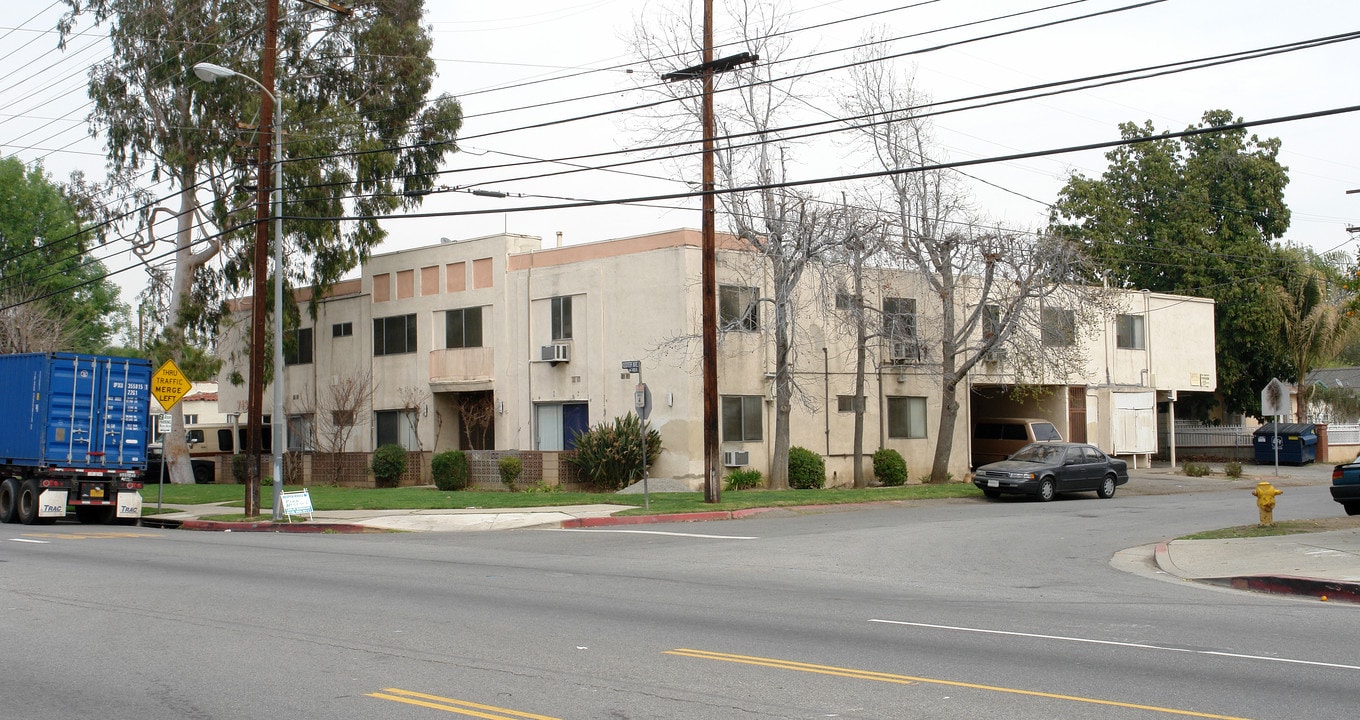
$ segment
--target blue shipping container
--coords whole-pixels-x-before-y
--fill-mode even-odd
[[[63,468],[115,470],[139,470],[145,467],[149,431],[148,427],[152,368],[149,361],[143,359],[57,353],[0,355],[0,418],[4,418],[4,428],[0,435],[0,464],[33,468]]]

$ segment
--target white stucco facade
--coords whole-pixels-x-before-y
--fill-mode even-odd
[[[623,361],[638,360],[653,400],[649,424],[661,433],[664,450],[652,473],[702,486],[703,415],[700,341],[700,233],[678,231],[549,249],[533,236],[499,235],[374,256],[363,266],[361,278],[340,283],[318,305],[314,320],[301,301],[303,331],[310,328],[312,349],[287,367],[285,405],[290,418],[313,416],[294,429],[324,425],[327,389],[353,378],[369,378],[369,393],[342,450],[364,452],[394,438],[412,450],[437,451],[461,448],[551,450],[570,445],[571,432],[631,413],[637,376],[621,372]],[[972,420],[979,415],[1048,417],[1068,436],[1079,435],[1109,451],[1135,452],[1145,420],[1177,392],[1213,392],[1215,375],[1213,301],[1154,293],[1119,293],[1119,314],[1140,319],[1111,319],[1079,338],[1087,369],[1021,400],[1011,396],[1005,361],[980,364],[962,386],[949,471],[958,479],[968,473]],[[921,349],[894,361],[881,338],[866,344],[868,359],[863,397],[865,463],[878,446],[901,451],[914,478],[928,472],[935,448],[941,399],[938,348],[929,346],[929,294],[920,278],[904,271],[874,270],[864,303],[881,308],[885,298],[911,299]],[[793,351],[796,391],[792,406],[791,442],[826,457],[829,485],[851,482],[856,341],[847,320],[810,272],[799,289]],[[746,451],[750,468],[768,473],[774,432],[772,311],[763,301],[752,316],[720,333],[718,371],[723,451]],[[771,296],[769,272],[733,238],[719,238],[718,283],[736,298]],[[245,410],[245,387],[223,382],[222,410]],[[460,409],[480,405],[490,413],[485,432],[477,432]],[[227,357],[222,376],[249,372],[244,354]]]

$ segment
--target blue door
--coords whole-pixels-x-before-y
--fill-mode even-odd
[[[575,436],[588,431],[588,403],[567,403],[562,405],[563,429],[563,447],[568,450],[575,450]]]

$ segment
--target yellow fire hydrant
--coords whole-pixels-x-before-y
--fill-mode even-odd
[[[1284,492],[1276,488],[1268,482],[1261,481],[1252,494],[1256,497],[1259,513],[1259,526],[1274,526],[1273,513],[1276,504],[1275,497]]]

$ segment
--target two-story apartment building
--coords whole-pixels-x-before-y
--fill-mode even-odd
[[[429,453],[452,449],[557,450],[570,448],[575,433],[632,411],[637,376],[622,372],[623,361],[638,360],[653,400],[649,424],[662,434],[663,454],[651,473],[702,486],[703,416],[700,334],[700,233],[678,231],[547,249],[538,238],[505,234],[376,255],[365,264],[360,278],[339,283],[318,305],[314,319],[306,313],[289,349],[285,393],[290,449],[367,452],[386,442]],[[1118,454],[1145,455],[1156,451],[1156,409],[1182,392],[1212,392],[1215,374],[1212,301],[1152,293],[1123,293],[1115,316],[1079,337],[1085,369],[1031,393],[1015,393],[1004,352],[988,359],[967,380],[967,401],[952,436],[951,473],[960,478],[968,471],[970,431],[977,417],[1014,416],[1051,418],[1068,438],[1086,439]],[[865,454],[879,447],[894,447],[906,457],[913,478],[927,472],[935,448],[940,402],[938,348],[931,352],[928,294],[920,278],[900,270],[877,270],[862,302],[873,307],[882,329],[869,349],[867,381],[859,403],[865,408]],[[770,333],[768,269],[735,238],[720,235],[718,260],[720,439],[726,460],[768,472],[774,431],[773,344]],[[855,339],[836,296],[811,279],[800,286],[794,332],[794,398],[790,441],[826,456],[831,484],[849,483],[853,450]],[[244,410],[245,387],[222,382],[223,409]],[[242,353],[228,358],[222,376],[249,371]],[[225,337],[221,346],[236,347],[237,337]]]

